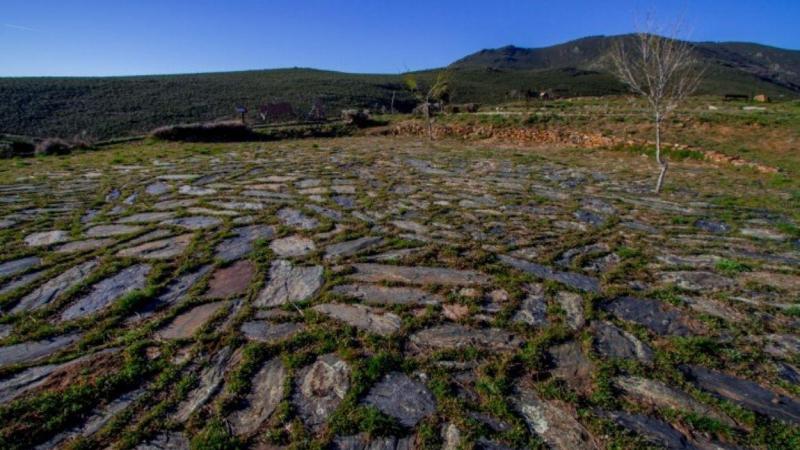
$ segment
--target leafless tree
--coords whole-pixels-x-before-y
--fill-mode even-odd
[[[438,100],[441,103],[448,99],[450,94],[450,74],[446,71],[442,71],[438,73],[434,83],[427,89],[421,87],[416,77],[412,74],[407,74],[404,79],[406,86],[417,99],[420,104],[423,113],[425,117],[429,139],[433,141],[433,113],[432,109],[434,100]]]
[[[635,93],[646,99],[649,110],[653,115],[656,141],[656,159],[660,167],[660,171],[655,190],[656,195],[661,192],[668,167],[668,162],[662,153],[661,142],[662,125],[665,119],[689,96],[695,92],[704,74],[704,69],[700,67],[694,55],[694,45],[678,38],[680,26],[676,25],[666,34],[650,21],[645,31],[641,31],[630,37],[623,37],[618,40],[611,53],[611,57],[617,77]]]

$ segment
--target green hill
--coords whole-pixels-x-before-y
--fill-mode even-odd
[[[235,117],[235,105],[248,106],[250,120],[256,121],[258,106],[268,102],[290,102],[298,114],[307,114],[316,99],[321,99],[329,115],[336,117],[343,108],[389,108],[394,95],[396,110],[409,111],[414,105],[413,98],[403,89],[402,75],[355,74],[297,68],[241,72],[121,77],[60,78],[56,77],[0,78],[0,133],[42,137],[47,136],[72,137],[80,134],[95,140],[140,134],[162,125]],[[616,37],[598,37],[586,38],[546,48],[526,49],[511,46],[493,50],[483,50],[453,63],[449,68],[452,72],[453,103],[473,102],[489,105],[507,101],[509,91],[552,90],[564,96],[608,95],[622,93],[625,89],[606,70],[605,55]],[[751,95],[762,92],[777,98],[800,97],[800,52],[744,43],[697,43],[698,54],[710,67],[700,93],[713,94],[739,93]],[[435,70],[417,73],[423,82],[433,78]]]

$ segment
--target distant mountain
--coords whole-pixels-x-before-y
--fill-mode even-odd
[[[707,66],[708,76],[705,85],[705,91],[718,93],[726,88],[748,94],[755,90],[764,89],[763,83],[774,86],[773,94],[800,95],[800,51],[783,49],[758,44],[732,42],[728,43],[698,42],[692,44],[701,63]],[[454,62],[450,67],[459,70],[488,70],[511,71],[550,70],[570,68],[606,72],[610,67],[608,55],[613,46],[622,39],[631,39],[632,35],[614,36],[592,36],[548,47],[538,48],[524,48],[513,46],[482,50]],[[747,81],[754,83],[748,90]]]

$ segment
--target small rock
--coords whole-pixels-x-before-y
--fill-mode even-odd
[[[498,328],[476,329],[456,324],[446,324],[422,330],[414,334],[409,338],[411,343],[422,349],[462,349],[473,347],[484,350],[503,351],[513,351],[522,346],[523,341],[512,334]]]
[[[300,416],[307,425],[318,430],[339,405],[346,395],[350,387],[350,369],[348,365],[334,354],[327,354],[318,358],[315,363],[301,370],[297,377],[297,389],[293,401],[297,408]]]
[[[304,325],[289,322],[285,323],[275,324],[263,320],[261,321],[251,321],[242,323],[241,330],[245,337],[249,340],[267,343],[274,343],[288,339],[305,329]]]
[[[653,362],[653,353],[649,346],[648,346],[631,334],[619,328],[608,322],[595,322],[593,325],[595,338],[594,347],[603,356],[610,358],[617,358],[634,359],[649,364]]]
[[[316,250],[316,247],[313,240],[297,235],[274,240],[270,245],[270,249],[279,256],[284,257],[297,257],[304,256]]]
[[[69,240],[69,233],[61,230],[55,230],[53,231],[32,233],[25,237],[24,241],[28,246],[35,247],[47,246],[64,242]]]
[[[260,307],[270,307],[279,306],[291,302],[297,302],[306,300],[317,294],[323,285],[323,268],[319,266],[306,267],[294,266],[291,262],[284,260],[277,260],[272,262],[269,275],[269,280],[266,286],[260,293],[253,305]]]
[[[186,339],[194,336],[214,315],[228,304],[227,302],[215,302],[197,306],[174,318],[170,324],[156,333],[156,337],[163,340],[180,339]]]
[[[431,294],[426,291],[417,288],[405,287],[389,287],[378,285],[356,284],[347,284],[334,287],[331,292],[338,295],[359,299],[366,303],[386,305],[405,305],[409,304],[418,305],[433,305],[441,303],[444,299],[439,295],[435,294]]]
[[[285,395],[284,390],[285,381],[289,372],[278,357],[267,362],[253,377],[251,390],[246,398],[247,408],[233,412],[227,417],[235,435],[249,435],[255,432],[270,418]]]
[[[126,225],[98,225],[87,230],[85,234],[89,237],[95,238],[100,237],[111,237],[132,234],[140,232],[143,228],[138,226]]]
[[[312,307],[313,310],[330,317],[341,321],[360,329],[383,336],[389,336],[399,331],[401,324],[401,318],[395,314],[379,310],[362,305],[338,304],[322,304]]]

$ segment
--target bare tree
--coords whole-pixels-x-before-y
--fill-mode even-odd
[[[446,71],[442,71],[438,73],[435,81],[427,90],[422,87],[413,74],[407,74],[404,79],[406,86],[412,93],[420,104],[426,121],[429,139],[433,141],[433,113],[432,109],[434,100],[438,100],[441,103],[448,99],[450,94],[450,74]]]
[[[681,27],[675,26],[667,36],[657,34],[658,31],[651,21],[645,31],[638,32],[634,36],[620,38],[611,52],[611,56],[617,77],[635,93],[646,99],[650,111],[653,115],[656,139],[656,159],[660,167],[660,171],[655,190],[656,195],[661,192],[668,167],[668,162],[662,153],[661,144],[662,125],[666,117],[677,108],[682,101],[695,92],[702,78],[704,71],[699,65],[693,54],[695,48],[689,42],[677,39]]]

